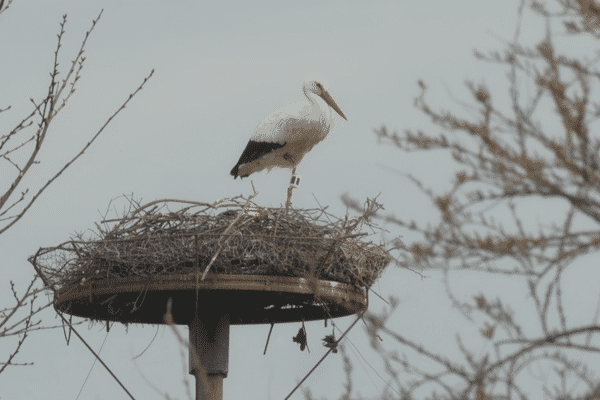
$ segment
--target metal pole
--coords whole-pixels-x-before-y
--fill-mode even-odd
[[[202,372],[198,372],[194,374],[196,379],[196,400],[222,400],[223,396],[223,376],[211,374],[212,375],[204,374],[200,373]]]
[[[229,331],[230,319],[228,314],[223,315],[214,310],[199,310],[200,315],[196,315],[189,327],[190,349],[189,366],[189,373],[195,376],[196,382],[196,400],[223,400],[223,379],[227,377],[228,369],[229,339]]]

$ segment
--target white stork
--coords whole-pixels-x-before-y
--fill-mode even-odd
[[[333,125],[334,119],[333,109],[346,120],[345,116],[321,83],[314,81],[305,81],[301,87],[306,101],[290,104],[279,109],[270,114],[258,124],[239,160],[230,173],[235,178],[239,177],[244,178],[255,172],[276,167],[291,168],[295,169],[306,153],[325,138]]]

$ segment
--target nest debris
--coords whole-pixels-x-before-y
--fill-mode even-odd
[[[390,257],[381,246],[360,240],[366,227],[374,233],[381,230],[370,219],[382,207],[374,200],[368,199],[362,216],[340,219],[328,214],[324,208],[305,209],[266,208],[257,205],[250,199],[239,196],[221,200],[212,204],[178,200],[160,200],[142,205],[130,198],[128,208],[118,217],[101,221],[92,232],[92,238],[78,234],[70,240],[54,247],[41,248],[29,260],[55,290],[90,281],[136,276],[143,277],[172,274],[191,274],[204,273],[270,275],[300,277],[315,276],[319,279],[332,280],[368,289],[389,263]]]

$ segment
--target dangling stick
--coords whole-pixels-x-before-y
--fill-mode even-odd
[[[266,355],[267,348],[270,338],[274,325],[274,324],[272,321],[268,336],[265,346],[264,352],[263,355]]]

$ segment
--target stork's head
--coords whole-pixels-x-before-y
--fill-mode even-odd
[[[303,91],[306,93],[310,92],[315,94],[319,96],[344,119],[347,120],[347,119],[341,110],[329,94],[325,89],[322,84],[314,80],[309,81],[305,81],[303,84]]]
[[[303,90],[309,92],[313,93],[319,96],[321,96],[324,91],[325,93],[325,90],[322,84],[315,80],[308,80],[303,83]]]

